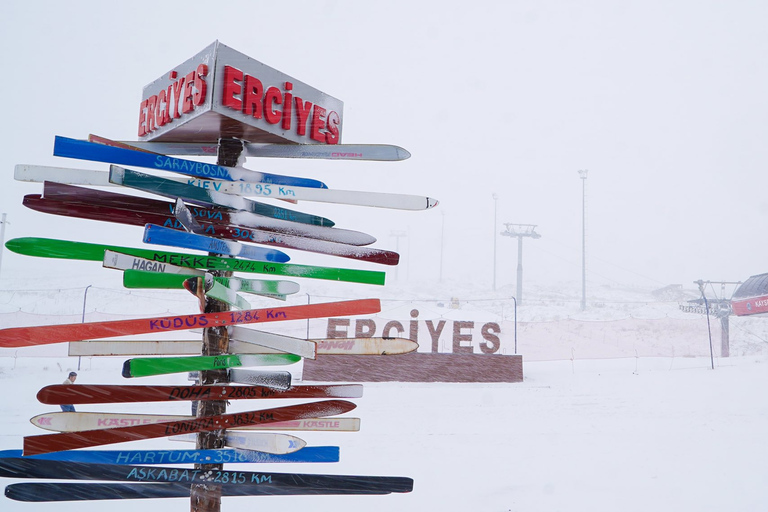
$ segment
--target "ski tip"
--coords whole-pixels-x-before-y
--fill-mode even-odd
[[[411,153],[402,147],[396,146],[397,159],[400,160],[405,160],[411,157]]]
[[[129,359],[124,362],[122,369],[122,376],[125,378],[132,378],[133,376],[131,373],[131,360]]]
[[[267,261],[278,263],[285,263],[290,261],[290,256],[282,251],[275,250],[271,250],[265,254],[266,260]]]

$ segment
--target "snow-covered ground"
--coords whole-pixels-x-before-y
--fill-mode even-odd
[[[559,360],[533,361],[525,360],[527,339],[521,331],[520,344],[526,381],[514,384],[366,384],[364,398],[354,400],[359,407],[349,415],[363,418],[360,433],[300,433],[310,445],[340,445],[341,463],[258,466],[263,471],[410,476],[416,481],[413,493],[387,496],[224,498],[223,512],[248,507],[280,507],[286,510],[341,511],[372,511],[477,510],[490,512],[580,510],[598,511],[765,510],[768,506],[768,446],[762,440],[768,428],[768,359],[764,349],[768,318],[732,321],[732,352],[743,355],[728,358],[718,357],[719,331],[715,331],[715,370],[711,369],[705,323],[693,325],[684,344],[705,344],[704,354],[694,358],[676,351],[673,357],[579,357],[575,350]],[[654,317],[648,311],[661,311],[657,318],[677,317],[675,303],[655,301],[646,290],[597,290],[586,312],[579,310],[578,294],[549,290],[532,290],[518,312],[519,321],[545,325],[567,320],[597,325],[614,334],[617,320]],[[61,382],[69,370],[77,368],[76,357],[22,357],[6,352],[0,358],[0,381],[8,393],[0,403],[0,449],[20,448],[23,436],[44,433],[27,422],[30,417],[54,408],[37,403],[35,393],[44,385]],[[3,498],[0,511],[72,510],[80,512],[110,510],[189,510],[187,500],[38,504],[19,503]],[[53,298],[37,310],[7,278],[0,294],[6,319],[14,307],[20,319],[30,313],[50,312],[71,315],[70,321],[79,322],[83,287],[62,303]],[[122,359],[82,359],[78,383],[123,383],[119,370]],[[467,288],[446,296],[437,284],[430,293],[420,295],[404,286],[379,291],[384,298],[410,293],[414,302],[457,297],[468,301],[509,296],[503,288],[496,296]],[[185,404],[138,404],[126,406],[83,406],[79,409],[187,413]],[[110,309],[106,283],[101,283],[88,293],[88,316]],[[166,439],[114,446],[169,448]],[[152,379],[152,383],[185,382],[184,375]],[[133,306],[136,314],[152,313],[149,300]],[[236,403],[229,410],[245,410],[248,404]],[[646,333],[646,337],[663,338],[663,333]],[[671,342],[656,338],[658,347]],[[172,312],[183,314],[184,304]],[[80,285],[73,276],[72,289]]]

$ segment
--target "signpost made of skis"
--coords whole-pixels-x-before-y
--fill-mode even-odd
[[[100,385],[48,386],[37,395],[42,403],[117,403],[185,400],[194,404],[192,416],[109,413],[60,413],[33,417],[34,424],[53,433],[24,437],[22,450],[0,451],[0,478],[77,479],[85,481],[15,483],[6,487],[6,498],[28,502],[189,497],[192,512],[220,512],[222,496],[353,494],[377,496],[412,491],[414,480],[404,477],[299,474],[224,470],[224,463],[338,462],[340,448],[305,446],[307,442],[279,430],[358,431],[361,419],[340,416],[357,406],[340,398],[361,398],[362,385],[292,386],[290,372],[242,368],[292,364],[298,360],[350,353],[373,356],[414,352],[417,343],[399,338],[353,339],[342,349],[327,340],[293,338],[274,333],[247,329],[240,325],[367,314],[381,311],[378,298],[280,307],[250,307],[248,300],[283,300],[300,290],[299,283],[278,277],[384,285],[385,272],[295,264],[284,250],[310,252],[356,260],[358,264],[398,265],[399,254],[366,246],[377,241],[372,235],[342,228],[326,217],[262,202],[270,199],[418,211],[434,208],[439,201],[424,195],[329,189],[321,180],[250,170],[243,167],[246,157],[397,161],[411,156],[403,147],[381,144],[342,145],[343,102],[216,42],[145,87],[139,107],[137,142],[119,142],[92,135],[84,140],[56,136],[53,156],[107,164],[104,172],[18,164],[15,179],[44,183],[42,194],[25,196],[22,204],[41,212],[142,227],[128,243],[148,243],[208,252],[205,256],[136,248],[27,237],[8,241],[6,248],[29,256],[99,261],[104,268],[122,271],[126,287],[185,288],[200,305],[200,313],[128,320],[5,328],[0,331],[1,348],[70,342],[70,353],[97,355],[149,355],[124,361],[123,376],[151,381],[154,376],[189,372],[195,380],[192,386]],[[191,434],[198,444],[194,450],[80,450],[109,444]],[[108,339],[112,337],[202,329],[202,344],[195,350],[188,340],[153,342]],[[227,400],[263,400],[271,397],[300,403],[227,414]],[[236,278],[233,272],[268,274],[269,280]],[[216,163],[190,160],[178,156],[216,156]],[[169,463],[194,464],[194,468],[144,466]],[[172,201],[130,195],[133,190],[166,198]],[[120,192],[104,192],[91,186],[116,186]]]

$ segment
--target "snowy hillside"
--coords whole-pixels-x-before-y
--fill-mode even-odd
[[[415,479],[414,493],[388,496],[224,498],[222,511],[263,506],[334,512],[352,510],[421,512],[425,510],[539,511],[566,510],[612,511],[683,510],[764,510],[768,503],[764,466],[768,450],[759,440],[768,427],[768,397],[759,391],[768,387],[768,359],[765,354],[767,319],[732,319],[732,352],[745,355],[715,359],[715,371],[710,368],[706,323],[680,312],[676,302],[657,302],[647,290],[597,290],[586,312],[580,312],[578,295],[556,290],[531,290],[517,312],[519,351],[524,357],[525,382],[516,384],[367,384],[357,409],[348,415],[363,418],[360,433],[299,433],[311,446],[340,445],[341,463],[258,466],[261,471],[409,476]],[[125,291],[107,273],[62,278],[59,290],[51,290],[46,284],[4,278],[0,297],[2,326],[64,321],[80,322],[86,285],[93,283],[87,294],[85,320],[114,316],[194,312],[194,302],[186,292]],[[0,404],[0,449],[20,449],[22,437],[44,433],[27,422],[30,417],[54,408],[37,403],[34,395],[41,386],[62,381],[67,371],[81,365],[79,383],[124,383],[119,370],[122,359],[58,358],[66,352],[55,346],[27,358],[6,349],[0,358],[0,382],[12,392]],[[514,315],[507,288],[492,293],[436,283],[431,288],[398,286],[349,294],[403,300],[422,309],[422,319],[441,315],[504,321],[505,331]],[[10,512],[57,510],[84,512],[102,510],[189,510],[186,499],[58,504],[23,504],[3,498],[1,509]],[[635,328],[622,333],[650,350],[679,350],[663,357],[615,357],[616,345],[605,340],[616,333],[634,321]],[[593,327],[574,343],[537,349],[528,333],[562,334],[586,324]],[[82,406],[81,410],[187,413],[186,404],[112,406]],[[643,330],[673,320],[688,325],[672,338],[663,329]],[[170,448],[166,439],[130,444],[130,448]],[[314,283],[312,301],[338,299]],[[146,383],[185,383],[183,375],[148,379]],[[527,352],[558,361],[535,362],[526,357]],[[258,405],[239,403],[229,409],[235,411]],[[509,349],[509,333],[504,332],[503,346]],[[691,358],[685,349],[704,352]],[[451,309],[452,298],[458,299],[459,308]],[[713,330],[716,350],[720,331]],[[596,350],[594,358],[579,356]]]

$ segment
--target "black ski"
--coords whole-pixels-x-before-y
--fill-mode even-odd
[[[258,487],[279,494],[281,490],[289,489],[298,491],[307,490],[357,491],[377,493],[410,492],[413,486],[413,479],[405,477],[344,475],[324,475],[242,471],[234,470],[205,470],[185,468],[154,466],[137,466],[56,461],[25,458],[0,458],[0,477],[87,480],[181,484],[187,487],[191,484],[220,484],[237,487]]]
[[[5,496],[10,499],[27,502],[95,501],[100,500],[179,498],[190,499],[190,484],[169,483],[63,483],[43,482],[45,483],[21,483],[8,485],[5,489]],[[221,486],[221,496],[306,495],[377,495],[390,494],[386,491],[309,488],[281,488],[257,486],[234,486],[225,484]]]

